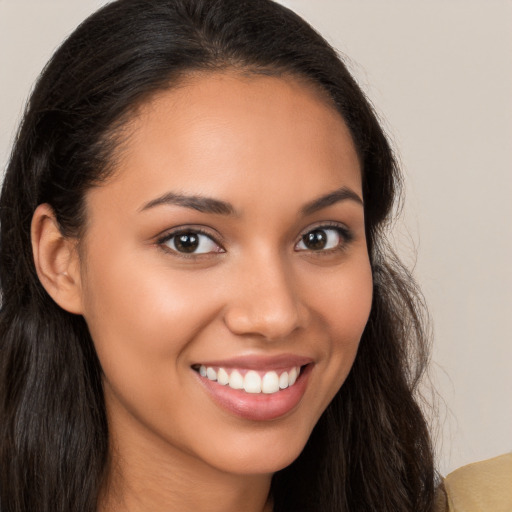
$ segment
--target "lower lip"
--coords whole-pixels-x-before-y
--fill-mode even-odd
[[[241,390],[235,390],[226,385],[221,385],[216,382],[201,376],[196,372],[197,376],[215,402],[222,408],[235,415],[245,419],[256,421],[267,421],[279,418],[291,412],[300,402],[305,392],[310,372],[313,364],[309,364],[300,370],[301,372],[295,383],[290,387],[272,394],[257,393],[251,394]]]

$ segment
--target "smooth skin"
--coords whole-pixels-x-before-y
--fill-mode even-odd
[[[62,238],[49,205],[40,205],[33,218],[32,231],[35,262],[40,279],[55,301],[68,311],[85,316],[104,372],[104,388],[111,440],[110,475],[99,510],[138,512],[258,512],[271,510],[268,494],[272,474],[290,464],[300,453],[318,419],[349,374],[370,311],[372,296],[372,278],[365,237],[360,166],[351,136],[343,120],[326,97],[313,86],[290,76],[241,75],[235,71],[193,75],[180,87],[160,93],[141,107],[127,127],[130,134],[116,158],[116,172],[106,183],[87,192],[87,230],[81,241]],[[193,366],[202,362],[242,356],[277,356],[283,354],[302,356],[312,359],[307,387],[298,405],[281,417],[268,421],[249,421],[220,407],[208,394]],[[221,201],[222,207],[198,211],[197,198]],[[185,236],[181,245],[175,231]]]

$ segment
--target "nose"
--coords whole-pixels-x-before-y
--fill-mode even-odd
[[[283,262],[260,261],[259,263],[248,265],[245,271],[236,272],[232,277],[232,283],[231,290],[237,290],[232,295],[224,314],[224,320],[228,328],[237,335],[251,335],[261,337],[268,341],[284,339],[297,330],[306,327],[309,321],[309,309],[302,299],[298,289],[297,281]]]

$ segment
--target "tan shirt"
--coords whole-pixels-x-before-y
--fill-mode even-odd
[[[436,512],[512,512],[512,452],[488,460],[467,465],[448,475],[444,480],[444,488],[440,487]]]

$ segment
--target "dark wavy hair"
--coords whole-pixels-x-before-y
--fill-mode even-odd
[[[91,187],[98,186],[109,176],[125,124],[138,106],[158,91],[171,88],[188,73],[235,69],[244,72],[303,78],[328,94],[349,128],[361,161],[367,239],[374,281],[373,307],[351,373],[321,418],[299,458],[273,476],[271,491],[275,512],[432,511],[436,478],[428,429],[415,397],[428,357],[428,338],[425,334],[424,306],[411,276],[387,247],[384,236],[400,189],[400,176],[391,148],[370,105],[333,48],[299,16],[270,0],[120,0],[110,3],[83,22],[55,54],[42,73],[28,103],[6,173],[0,201],[1,244],[0,271],[2,306],[0,316],[0,504],[1,512],[95,512],[105,477],[109,444],[100,365],[84,318],[64,311],[51,300],[36,275],[31,248],[30,225],[33,212],[40,203],[51,204],[63,235],[80,237],[85,225],[84,196]]]

